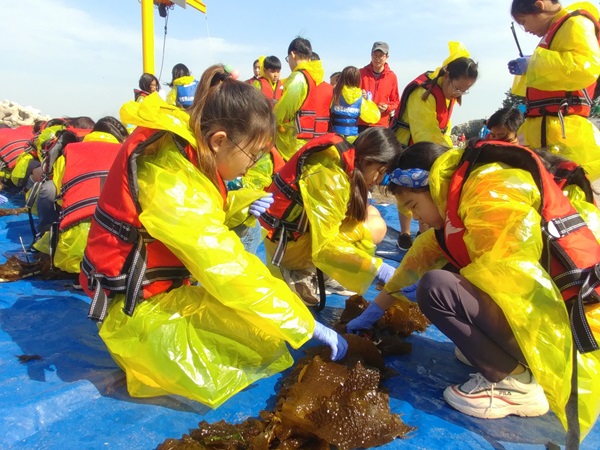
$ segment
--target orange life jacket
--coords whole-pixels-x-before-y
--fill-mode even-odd
[[[94,320],[102,321],[105,317],[110,298],[118,293],[125,293],[124,313],[132,315],[136,304],[146,298],[182,285],[189,283],[189,272],[178,258],[161,242],[152,238],[143,227],[139,219],[141,208],[138,202],[137,169],[136,159],[150,145],[170,135],[182,154],[197,167],[198,165],[196,152],[187,142],[178,136],[165,131],[159,131],[142,127],[137,127],[120,149],[107,177],[94,214],[81,267],[80,283],[86,292],[92,299],[88,317]],[[220,190],[225,202],[226,193],[224,185],[221,181]]]
[[[573,333],[576,345],[581,353],[597,350],[599,346],[594,339],[586,320],[583,307],[585,303],[600,301],[600,244],[596,241],[595,236],[564,194],[561,189],[568,184],[575,184],[582,188],[588,201],[593,203],[593,192],[583,169],[572,162],[562,163],[554,175],[549,173],[538,155],[527,148],[499,141],[480,141],[474,145],[469,145],[451,179],[448,192],[445,228],[436,231],[437,241],[450,262],[459,269],[468,265],[471,261],[464,241],[465,227],[458,214],[458,209],[463,186],[475,164],[484,164],[499,162],[530,172],[538,187],[541,197],[540,212],[544,244],[541,261],[541,265],[552,278],[566,302],[572,302],[570,310]]]
[[[281,97],[283,89],[283,85],[279,79],[273,88],[268,78],[261,77],[257,79],[261,84],[261,90],[263,93],[272,104],[276,103]]]
[[[21,126],[16,128],[4,128],[0,129],[0,171],[4,168],[13,169],[16,164],[18,157],[23,153],[29,149],[31,141],[33,137],[33,126]]]
[[[302,177],[304,165],[309,156],[334,146],[339,153],[342,166],[350,177],[354,169],[355,149],[340,135],[330,133],[311,140],[299,149],[294,155],[273,177],[273,182],[266,191],[273,193],[274,202],[266,212],[262,214],[259,220],[261,224],[268,232],[267,236],[272,242],[279,241],[272,261],[274,265],[279,265],[289,239],[296,240],[303,234],[307,232],[309,225],[303,207],[303,201],[299,191],[298,182]],[[300,210],[296,207],[300,205]]]
[[[396,119],[392,127],[395,131],[399,128],[405,129],[410,131],[410,123],[402,121],[402,117],[406,110],[408,101],[410,95],[416,88],[420,87],[426,90],[430,90],[430,94],[434,97],[436,105],[436,115],[440,130],[442,134],[446,133],[448,125],[454,105],[456,101],[453,97],[448,104],[442,89],[436,81],[428,76],[433,72],[429,71],[418,76],[405,87],[402,93],[398,109],[395,115]],[[414,142],[411,135],[408,145],[412,145]]]
[[[563,90],[551,91],[546,91],[530,87],[526,88],[526,106],[527,104],[526,117],[532,117],[555,116],[578,115],[584,117],[589,117],[591,110],[596,82],[585,88],[575,91],[567,91]],[[597,19],[591,15],[588,11],[581,9],[569,13],[552,24],[544,37],[538,45],[539,48],[549,49],[556,34],[560,28],[570,17],[583,16],[592,21],[595,27],[596,36],[600,43],[600,25]]]
[[[308,87],[307,95],[296,115],[297,138],[306,140],[323,135],[328,133],[329,128],[330,108],[333,92],[332,86],[328,83],[323,82],[317,85],[307,70],[300,70],[306,80]]]

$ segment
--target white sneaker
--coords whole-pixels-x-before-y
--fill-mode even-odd
[[[531,375],[530,383],[523,383],[510,376],[497,383],[493,383],[489,381],[479,373],[471,374],[470,380],[460,385],[453,385],[446,388],[444,392],[444,397],[448,404],[462,413],[475,417],[488,419],[501,418],[511,414],[526,417],[533,417],[545,414],[549,409],[549,405],[542,388]]]
[[[456,359],[463,363],[464,364],[473,367],[473,366],[465,356],[460,350],[458,347],[455,347],[455,351],[454,351]]]

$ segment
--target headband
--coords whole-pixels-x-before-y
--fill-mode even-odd
[[[410,188],[421,188],[429,186],[429,171],[417,168],[413,168],[404,170],[396,167],[390,174],[389,181],[400,186]]]

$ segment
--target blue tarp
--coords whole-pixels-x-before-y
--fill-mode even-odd
[[[109,355],[98,335],[96,324],[87,319],[88,297],[72,288],[71,280],[45,281],[29,278],[0,286],[0,448],[53,449],[95,449],[106,448],[153,449],[167,438],[179,438],[203,420],[214,422],[222,419],[236,423],[258,415],[261,409],[272,409],[281,375],[259,381],[214,410],[184,398],[173,396],[145,399],[131,398],[127,392],[124,375]],[[433,449],[543,449],[549,441],[564,447],[564,431],[553,413],[537,418],[509,418],[493,420],[475,419],[449,408],[441,396],[446,385],[467,381],[471,369],[455,360],[453,344],[432,325],[425,333],[413,335],[408,340],[414,346],[411,354],[388,358],[385,363],[399,374],[384,382],[389,391],[391,409],[416,430],[405,439],[394,441],[380,448]],[[27,214],[0,218],[1,263],[11,254],[21,250],[20,236],[26,244],[32,240]],[[345,297],[329,294],[326,308],[315,316],[326,323],[333,323],[342,311]],[[379,250],[394,264],[403,257],[395,248],[396,231],[391,230]],[[582,449],[600,449],[600,426],[596,425],[582,445]],[[398,225],[396,208],[390,205],[377,205],[392,228]],[[11,203],[1,206],[5,208],[23,205],[22,197],[10,196]],[[38,355],[41,359],[20,363],[17,355]],[[365,297],[372,300],[377,294],[373,286]],[[296,351],[293,356],[300,358],[303,351]]]

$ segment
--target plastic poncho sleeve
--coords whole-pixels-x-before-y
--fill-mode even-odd
[[[298,71],[294,71],[286,80],[281,98],[274,107],[274,112],[277,125],[280,126],[289,123],[290,121],[294,121],[296,114],[302,105],[308,93],[308,87],[306,79],[302,73]]]
[[[594,23],[584,16],[574,16],[564,22],[555,35],[551,45],[552,49],[561,49],[559,51],[537,47],[530,59],[525,77],[527,86],[549,91],[558,90],[574,91],[589,86],[595,82],[600,74],[600,48],[595,32]],[[567,11],[563,10],[557,16],[566,15]],[[578,5],[574,4],[568,10],[573,9]],[[598,17],[597,10],[595,16]]]
[[[349,289],[363,294],[372,282],[382,262],[379,258],[374,257],[375,246],[369,233],[364,224],[345,219],[350,193],[350,180],[342,168],[334,161],[337,150],[330,148],[313,157],[318,163],[307,165],[299,182],[299,186],[310,227],[313,264],[327,274]]]
[[[242,224],[251,227],[256,224],[256,218],[248,213],[249,207],[254,201],[266,196],[266,192],[250,188],[243,187],[239,189],[228,191],[225,209],[225,224],[230,230]]]
[[[440,129],[440,125],[437,118],[436,107],[436,102],[433,95],[429,95],[426,100],[421,99],[426,90],[418,88],[413,91],[409,97],[405,114],[405,121],[409,123],[411,136],[414,143],[421,142],[430,142],[442,145],[448,147],[452,147],[452,141],[450,135],[452,126],[449,120],[445,135]]]
[[[246,252],[239,238],[224,225],[225,214],[222,208],[222,198],[214,185],[177,151],[160,150],[156,155],[148,156],[138,165],[139,199],[142,210],[140,220],[150,235],[164,243],[183,263],[206,291],[220,303],[242,315],[264,334],[286,341],[296,349],[307,341],[313,333],[314,319],[306,307],[284,282],[273,277],[261,261],[255,256]]]
[[[26,181],[25,178],[28,168],[29,164],[34,158],[30,153],[26,152],[18,156],[14,167],[10,175],[11,182],[18,187],[22,187]]]
[[[385,284],[384,289],[386,292],[400,299],[405,299],[405,297],[401,292],[402,289],[416,283],[428,270],[440,269],[446,265],[448,261],[439,246],[433,229],[429,229],[417,237],[409,250],[402,260],[400,265],[390,280]]]
[[[503,168],[498,164],[491,164],[475,170],[465,183],[462,193],[459,214],[465,225],[464,240],[472,262],[461,270],[461,274],[477,287],[490,295],[502,309],[536,379],[544,389],[552,408],[565,424],[564,412],[570,391],[572,341],[567,310],[559,292],[539,263],[542,251],[542,234],[539,215],[537,209],[540,204],[540,194],[530,174],[519,169]]]
[[[272,182],[272,178],[274,171],[274,165],[272,157],[270,154],[265,154],[257,163],[252,166],[242,178],[242,186],[256,190],[264,190],[270,186]]]

